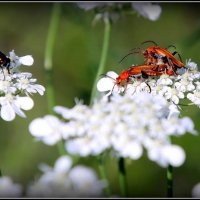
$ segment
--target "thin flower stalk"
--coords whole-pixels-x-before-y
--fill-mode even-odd
[[[173,197],[173,166],[169,165],[167,169],[167,197]]]
[[[122,197],[128,197],[128,190],[126,177],[125,162],[124,158],[123,157],[119,157],[118,160],[119,177],[119,182],[121,194]]]
[[[45,52],[44,67],[46,75],[47,83],[47,97],[48,109],[49,113],[52,113],[52,109],[55,105],[55,92],[53,86],[53,63],[52,59],[53,55],[53,51],[55,44],[55,42],[59,20],[61,12],[60,4],[56,3],[54,3],[52,13],[50,24],[47,37]]]
[[[98,158],[98,166],[100,174],[101,179],[106,181],[107,183],[107,187],[104,188],[105,194],[107,197],[110,197],[112,193],[111,190],[110,185],[108,181],[106,171],[104,157],[103,155],[99,155]]]
[[[105,18],[104,21],[105,26],[104,31],[103,44],[101,56],[99,66],[97,70],[96,76],[94,81],[92,91],[91,93],[90,104],[92,104],[97,96],[98,93],[97,92],[96,85],[99,78],[101,74],[105,71],[106,61],[108,53],[109,44],[111,28],[110,20],[107,18]]]
[[[45,55],[44,66],[46,75],[47,85],[47,96],[48,112],[51,113],[52,113],[52,109],[55,105],[55,92],[53,84],[53,63],[52,59],[53,55],[53,51],[55,44],[56,37],[61,11],[60,4],[58,3],[54,3],[52,13],[47,39],[45,51]],[[61,141],[56,145],[58,146],[58,150],[60,155],[64,155],[66,153],[63,146],[63,142]]]

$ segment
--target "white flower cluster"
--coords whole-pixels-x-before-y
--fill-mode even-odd
[[[104,92],[109,91],[105,96],[105,98],[114,93],[120,93],[125,90],[125,95],[131,95],[143,91],[150,92],[153,94],[158,94],[162,96],[172,103],[177,105],[180,103],[180,99],[184,99],[186,98],[196,105],[200,107],[200,73],[197,68],[197,64],[188,59],[185,66],[187,68],[185,71],[181,71],[178,76],[171,76],[164,74],[157,78],[158,79],[149,77],[147,80],[133,80],[133,82],[128,84],[126,88],[123,86],[115,84],[116,80],[118,76],[115,72],[108,72],[106,77],[100,79],[97,84],[97,88],[100,92]]]
[[[99,180],[96,173],[92,168],[81,165],[77,165],[72,167],[72,159],[68,156],[60,156],[56,161],[53,168],[45,164],[41,164],[39,167],[43,173],[40,177],[35,180],[31,182],[24,189],[21,184],[15,183],[13,181],[10,177],[6,176],[0,177],[0,197],[7,197],[11,198],[22,197],[24,192],[25,197],[53,197],[57,198],[62,197],[98,197],[103,196],[103,190],[107,184],[105,181]]]
[[[44,164],[40,167],[43,173],[40,177],[29,185],[27,189],[27,196],[30,197],[86,197],[96,197],[103,196],[103,190],[106,185],[106,183],[98,179],[95,171],[88,167],[82,165],[78,165],[72,168],[72,159],[68,156],[62,156],[57,159],[54,165],[54,169]]]
[[[4,198],[7,197],[20,197],[22,194],[22,186],[19,184],[14,183],[10,177],[6,176],[2,176],[1,178],[0,176],[0,197]]]
[[[42,85],[36,84],[37,79],[33,78],[32,79],[32,74],[27,72],[20,72],[10,73],[10,70],[14,70],[21,65],[25,65],[30,66],[33,64],[33,60],[32,56],[28,55],[27,56],[19,57],[13,52],[15,51],[11,51],[9,56],[6,58],[9,58],[10,62],[9,62],[7,67],[3,66],[1,66],[0,73],[0,115],[3,120],[7,121],[11,121],[15,119],[16,114],[17,114],[21,117],[26,117],[25,113],[21,110],[29,110],[33,108],[34,103],[29,94],[35,93],[39,93],[41,95],[45,94],[44,93],[45,89]]]
[[[200,196],[200,182],[199,182],[195,184],[192,189],[191,194],[193,198],[198,198],[199,200]]]
[[[170,164],[176,167],[182,165],[185,159],[185,154],[183,149],[177,145],[171,144],[170,137],[173,136],[180,136],[188,132],[195,134],[194,125],[191,119],[187,117],[179,118],[179,112],[175,105],[170,105],[165,98],[159,95],[154,95],[145,92],[141,92],[123,96],[117,94],[113,94],[109,101],[100,100],[91,107],[80,104],[75,105],[72,109],[65,108],[60,106],[55,106],[55,111],[65,119],[60,121],[57,117],[51,116],[47,116],[32,121],[29,127],[30,133],[38,139],[43,141],[44,143],[49,144],[47,141],[51,140],[51,144],[54,139],[53,145],[54,144],[62,139],[66,140],[66,150],[72,154],[78,154],[81,156],[98,155],[107,150],[108,149],[113,149],[120,157],[128,157],[132,159],[139,159],[142,155],[145,149],[147,150],[148,158],[153,161],[166,168]]]
[[[160,6],[156,4],[153,4],[149,2],[132,2],[128,3],[116,2],[78,2],[77,5],[81,8],[87,11],[92,10],[92,9],[96,11],[95,21],[99,20],[99,19],[103,18],[104,20],[109,18],[110,19],[113,21],[115,21],[119,18],[122,11],[123,10],[127,10],[127,9],[135,11],[140,15],[152,21],[155,21],[159,19],[160,15],[162,10]]]

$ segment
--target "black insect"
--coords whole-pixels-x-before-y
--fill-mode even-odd
[[[7,69],[9,74],[10,74],[10,62],[11,64],[10,58],[8,58],[5,54],[0,51],[0,67],[1,69],[6,68]]]

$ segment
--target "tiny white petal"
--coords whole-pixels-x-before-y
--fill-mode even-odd
[[[97,87],[98,91],[102,92],[112,90],[112,89],[114,85],[114,83],[112,79],[107,77],[103,78],[101,78],[97,83]]]
[[[20,57],[19,60],[23,65],[29,66],[33,65],[34,61],[33,57],[31,55],[27,55],[27,56]]]
[[[172,117],[178,117],[180,113],[180,112],[177,107],[177,106],[173,104],[169,106],[169,112],[168,119],[170,119]]]
[[[47,136],[50,134],[51,134],[52,129],[50,128],[52,127],[50,127],[48,122],[42,118],[37,118],[35,119],[31,122],[29,126],[29,130],[32,135],[36,137],[40,137]],[[49,117],[53,117],[54,118],[53,116],[49,116]]]
[[[98,91],[103,92],[107,91],[111,91],[113,88],[115,84],[115,81],[118,76],[119,75],[114,72],[114,71],[110,71],[106,73],[106,76],[100,79],[99,80],[97,83],[97,87]]]
[[[126,145],[128,146],[123,148],[125,148],[124,151],[124,156],[128,156],[132,159],[134,160],[138,159],[142,156],[143,150],[141,145],[137,142],[132,142],[128,145]]]
[[[6,104],[2,106],[1,111],[1,115],[2,119],[4,119],[6,121],[10,121],[14,120],[14,119],[16,115],[14,110],[10,104]]]
[[[112,78],[115,79],[118,77],[118,74],[113,71],[110,71],[106,73],[107,76]]]
[[[48,138],[48,136],[43,138],[43,140],[41,140],[45,143],[44,144],[52,146],[53,145],[54,145],[61,140],[61,135],[57,134],[54,134],[50,135]]]
[[[65,173],[69,171],[69,170],[72,166],[72,159],[68,156],[61,156],[60,158],[59,156],[59,160],[58,158],[54,166],[54,170],[57,172],[61,173]]]
[[[29,97],[20,97],[18,100],[19,103],[21,108],[25,110],[29,110],[33,108],[34,104],[33,100]]]
[[[186,67],[190,69],[191,70],[197,70],[198,68],[197,64],[196,63],[191,61],[191,60],[190,58],[187,62],[186,60]]]
[[[17,99],[17,100],[13,102],[12,106],[16,114],[18,114],[20,117],[25,118],[26,118],[26,117],[25,113],[21,110],[20,105],[18,100],[20,99]]]
[[[192,120],[188,117],[185,117],[181,119],[182,123],[182,127],[185,128],[185,131],[195,134],[196,134],[196,131],[194,129],[194,124]]]
[[[169,164],[175,167],[179,167],[180,166],[184,163],[185,159],[185,153],[183,149],[179,146],[175,145],[170,145],[172,146],[167,146],[163,147],[162,151],[162,155],[168,160]]]

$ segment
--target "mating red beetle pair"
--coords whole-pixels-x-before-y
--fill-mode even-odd
[[[158,46],[155,42],[151,41],[147,41],[143,43],[149,42],[153,42],[155,46],[151,46],[144,50],[139,48],[136,48],[139,50],[130,53],[125,56],[122,60],[129,55],[135,53],[139,53],[143,54],[145,60],[145,64],[144,65],[132,66],[127,70],[123,70],[120,74],[116,79],[115,81],[115,85],[119,85],[118,86],[123,84],[127,85],[132,79],[133,78],[142,78],[146,79],[150,76],[161,76],[162,74],[166,74],[170,76],[174,76],[177,75],[177,70],[181,68],[185,68],[184,64],[179,60],[175,57],[176,51],[172,53],[165,48],[162,48]]]

